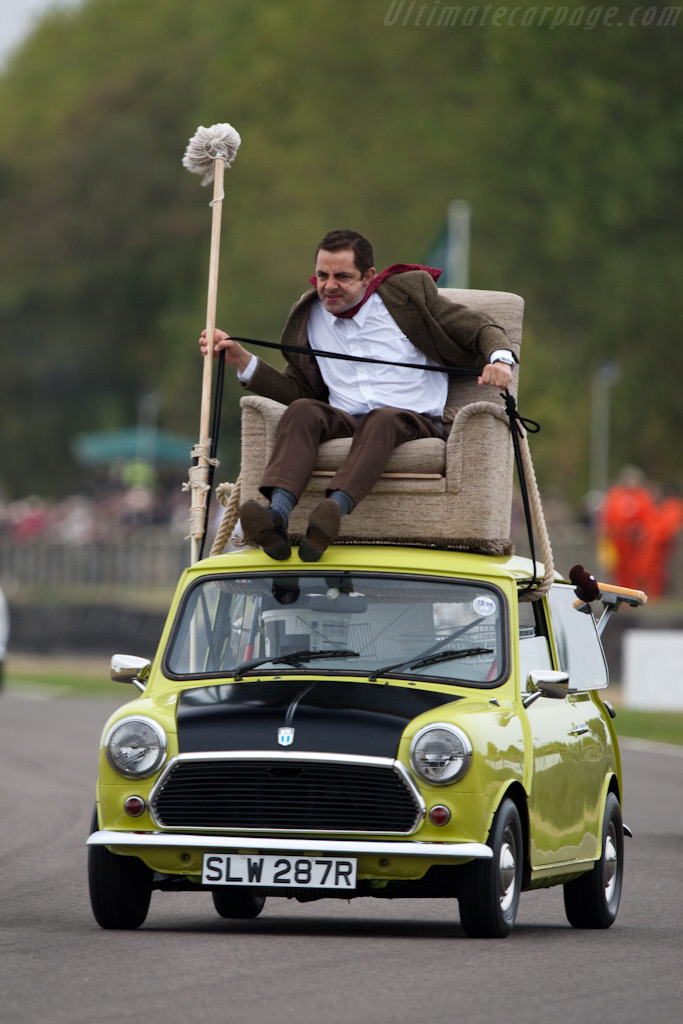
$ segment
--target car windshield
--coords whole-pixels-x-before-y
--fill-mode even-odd
[[[174,678],[230,676],[245,680],[256,674],[339,674],[435,678],[441,681],[483,686],[494,685],[503,678],[507,663],[504,601],[498,589],[476,581],[435,579],[426,577],[358,574],[337,576],[310,573],[305,575],[205,576],[186,593],[163,661],[166,673]]]

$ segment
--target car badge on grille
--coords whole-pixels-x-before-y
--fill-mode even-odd
[[[284,746],[289,746],[293,744],[295,729],[288,727],[280,727],[278,730],[278,744]]]

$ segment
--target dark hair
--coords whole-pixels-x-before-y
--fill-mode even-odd
[[[347,229],[340,229],[328,232],[319,244],[316,250],[316,259],[320,250],[335,252],[350,250],[354,252],[354,264],[363,276],[374,264],[374,257],[373,248],[370,242],[357,232]]]

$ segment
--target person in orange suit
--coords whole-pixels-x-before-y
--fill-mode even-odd
[[[642,554],[645,577],[644,588],[650,599],[656,599],[665,595],[668,579],[668,570],[676,537],[683,526],[683,499],[674,495],[667,495],[655,505],[652,515]]]
[[[617,586],[645,589],[646,561],[645,556],[656,515],[656,505],[652,494],[645,481],[645,474],[635,466],[626,466],[621,472],[615,483],[607,492],[600,513],[600,526],[603,541],[611,553],[612,568]]]

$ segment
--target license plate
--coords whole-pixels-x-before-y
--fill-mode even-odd
[[[203,861],[202,883],[212,885],[264,886],[347,890],[354,890],[356,883],[356,859],[321,857],[317,858],[251,854],[212,854],[204,854]]]

